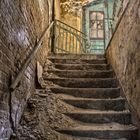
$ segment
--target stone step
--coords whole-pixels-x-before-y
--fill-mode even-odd
[[[104,55],[74,54],[58,54],[56,55],[49,55],[44,71],[43,77],[45,80],[47,87],[54,93],[58,100],[61,105],[64,106],[63,112],[61,112],[72,124],[67,126],[69,128],[61,128],[58,130],[59,134],[58,140],[120,140],[138,140],[138,130],[135,126],[131,125],[132,121],[130,111],[126,109],[126,102],[125,98],[121,97],[119,85],[117,80],[113,72]]]
[[[65,64],[61,63],[63,64],[57,63],[52,63],[54,64],[54,68],[56,69],[65,70],[109,70],[110,68],[111,67],[107,64]],[[43,69],[46,71],[47,69],[48,68]]]
[[[97,125],[99,124],[87,125],[80,125],[76,127],[70,128],[64,128],[57,130],[59,133],[64,134],[71,137],[75,137],[71,140],[99,140],[97,139],[104,140],[134,140],[138,140],[138,130],[135,126],[131,125],[123,125],[116,123],[108,123],[110,124],[105,124]],[[80,137],[79,139],[77,138]],[[67,139],[70,140],[72,139]],[[61,140],[63,140],[62,138]],[[66,138],[65,140],[67,140]]]
[[[62,63],[69,64],[74,64],[76,63],[79,64],[77,63],[82,64],[103,64],[107,63],[106,59],[105,58],[99,59],[80,59],[82,58],[78,59],[74,58],[69,58],[55,57],[48,57],[47,60],[48,58],[51,62],[56,63],[60,63],[64,64]]]
[[[63,98],[62,96],[62,101],[63,101],[68,104],[69,104],[78,108],[89,109],[104,110],[108,110],[121,111],[125,109],[125,98],[119,97],[120,98],[110,99],[94,99],[84,98],[80,98],[68,97],[68,99],[65,95]]]
[[[62,58],[69,59],[104,59],[105,57],[105,55],[99,54],[50,54],[49,57],[57,58],[61,58],[60,57]]]
[[[61,94],[63,98],[65,94],[66,95],[70,95],[74,97],[90,98],[102,99],[106,99],[110,98],[110,99],[119,97],[120,95],[120,88],[73,88],[57,87],[50,87],[50,89],[53,93],[60,94],[61,97]]]
[[[47,72],[43,74],[44,79],[46,79],[48,76],[48,74],[54,74],[59,77],[75,78],[113,78],[114,74],[112,70],[107,70],[101,71],[103,70],[94,71],[78,70],[48,70]]]
[[[89,78],[77,78],[79,79],[75,78],[61,78],[57,77],[59,78],[55,77],[57,78],[46,78],[47,81],[51,81],[55,84],[63,87],[81,88],[113,88],[118,86],[117,80],[114,78],[95,78],[97,79]]]
[[[59,134],[58,139],[59,140],[109,140],[107,139],[99,139],[95,138],[83,137],[70,136],[70,135]],[[108,139],[111,140],[129,140],[126,138],[121,138],[119,139]]]
[[[131,124],[131,115],[129,110],[119,111],[104,111],[89,109],[80,109],[75,108],[74,111],[72,111],[64,113],[66,115],[70,117],[70,118],[75,120],[78,121],[86,123],[109,123],[114,122],[122,124]]]

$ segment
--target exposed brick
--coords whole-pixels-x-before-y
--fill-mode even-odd
[[[0,135],[0,139],[8,139],[11,132],[10,128],[9,115],[9,104],[7,99],[9,95],[9,85],[17,75],[23,64],[25,60],[35,45],[37,37],[38,39],[44,30],[48,25],[50,20],[48,16],[49,10],[48,4],[48,0],[36,1],[29,0],[27,1],[22,1],[8,0],[6,1],[2,0],[0,3],[0,11],[1,15],[0,20],[0,91],[0,95],[2,102],[0,102],[0,119],[1,125],[6,123],[3,122],[8,122],[6,126],[7,126]],[[15,121],[19,122],[21,115],[28,97],[32,94],[35,89],[35,83],[36,61],[39,61],[43,66],[48,51],[48,47],[47,40],[43,45],[43,46],[38,52],[36,56],[32,61],[22,78],[20,84],[12,94],[12,98],[16,101],[12,103],[15,109],[12,113],[16,116],[16,112],[19,117],[14,119],[18,119]],[[10,81],[10,77],[13,77],[12,81]],[[43,14],[41,8],[45,9],[44,10]],[[0,127],[0,133],[3,128]]]
[[[0,110],[0,119],[5,119],[9,119],[9,112],[8,114],[7,110]],[[7,120],[3,121],[5,122]],[[2,122],[2,121],[1,120],[1,122]]]
[[[4,102],[0,102],[0,110],[8,110],[9,108],[8,104]]]

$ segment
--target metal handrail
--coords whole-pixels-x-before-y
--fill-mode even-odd
[[[80,36],[80,35],[73,32],[63,27],[60,26],[58,27],[66,31],[67,32],[68,32],[74,35],[83,39],[88,39],[86,37]],[[56,27],[58,26],[57,24]]]
[[[85,34],[82,32],[69,25],[66,24],[61,21],[57,20],[55,20],[55,43],[54,50],[55,48],[55,53],[63,53],[67,52],[72,53],[86,53],[89,51],[87,51],[90,47],[86,34]]]
[[[57,21],[65,25],[65,26],[69,27],[78,32],[86,36],[86,34],[82,32],[71,26],[59,20],[55,20]]]
[[[36,54],[38,50],[41,46],[40,46],[42,42],[45,35],[48,35],[49,32],[52,28],[54,24],[54,20],[49,26],[49,27],[46,28],[39,39],[37,43],[30,54],[29,55],[25,61],[25,62],[21,68],[18,74],[10,86],[10,89],[13,90],[16,88],[21,79],[21,78],[23,75],[26,69],[29,65],[31,61],[34,57]]]

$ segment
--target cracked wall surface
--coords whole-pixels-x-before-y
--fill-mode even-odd
[[[140,31],[140,1],[138,0],[132,1],[134,0],[130,0],[129,3],[128,7],[125,12],[119,25],[113,37],[107,50],[107,57],[111,64],[112,64],[114,71],[115,71],[118,78],[124,91],[126,97],[130,105],[138,116],[140,119],[140,93],[139,95],[140,89],[140,41],[140,37],[139,39]],[[128,4],[125,0],[124,7],[127,3]]]

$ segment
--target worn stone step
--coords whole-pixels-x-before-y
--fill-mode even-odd
[[[49,78],[45,79],[48,81],[52,81],[55,84],[63,87],[67,87],[80,88],[113,88],[118,86],[118,84],[116,78],[95,78],[97,79],[89,78],[77,78],[79,79],[75,78],[61,78],[57,77],[59,78],[55,77],[57,78]]]
[[[81,63],[86,64],[103,64],[107,63],[106,59],[104,58],[100,59],[102,58],[96,59],[80,59],[82,58],[78,59],[74,58],[69,58],[55,57],[48,57],[47,60],[48,58],[51,62],[56,63],[60,63],[73,64],[77,63],[78,65],[78,63],[83,64]]]
[[[54,63],[54,65],[55,69],[68,70],[109,70],[110,68],[111,67],[107,64],[65,64],[61,63],[63,64],[58,63]]]
[[[60,132],[58,133],[65,134],[72,137],[77,137],[73,140],[77,140],[79,139],[75,139],[79,137],[83,138],[78,140],[89,140],[93,138],[93,140],[99,139],[104,140],[118,140],[116,139],[123,140],[138,140],[138,130],[135,126],[131,125],[123,125],[116,123],[110,123],[108,124],[104,124],[98,125],[100,124],[86,125],[80,125],[76,127],[70,128],[63,128],[56,131]]]
[[[88,123],[107,123],[116,122],[122,124],[131,124],[131,115],[129,110],[119,111],[103,111],[97,110],[78,109],[76,107],[74,111],[64,113],[64,114],[77,121]]]
[[[114,76],[114,74],[112,70],[103,70],[105,71],[99,70],[94,71],[90,70],[92,71],[82,70],[48,70],[47,72],[43,74],[44,79],[46,79],[48,76],[49,73],[50,75],[53,74],[59,77],[75,78],[113,78]]]
[[[109,140],[107,139],[102,139],[94,138],[84,137],[80,137],[76,136],[78,137],[74,136],[67,135],[61,134],[59,134],[58,139],[59,140]],[[119,139],[108,139],[111,140],[129,140],[126,138],[121,138]]]
[[[61,58],[60,57],[62,58],[69,59],[104,59],[105,57],[105,55],[99,54],[50,54],[49,57]]]
[[[62,97],[65,95],[70,95],[74,97],[90,98],[103,99],[112,98],[116,98],[120,96],[120,88],[73,88],[57,87],[50,87],[50,90],[54,93],[56,93],[62,95]]]
[[[86,109],[91,109],[104,110],[108,110],[121,111],[125,109],[125,98],[119,97],[120,98],[110,99],[94,99],[84,98],[80,98],[68,97],[67,99],[67,96],[63,96],[65,97],[62,97],[62,100],[68,104],[69,104],[76,107]]]
[[[45,80],[47,86],[52,92],[56,94],[57,98],[63,102],[58,102],[63,106],[65,106],[62,113],[65,117],[69,119],[68,122],[72,122],[73,126],[71,125],[67,128],[62,128],[58,130],[61,137],[58,137],[59,140],[117,140],[115,139],[122,140],[138,140],[138,130],[135,126],[131,125],[132,121],[130,111],[126,109],[125,102],[125,98],[121,97],[119,85],[113,72],[110,66],[107,62],[104,55],[91,55],[83,54],[79,55],[75,54],[60,54],[56,55],[49,55],[48,60],[44,68],[44,72],[43,77]]]

